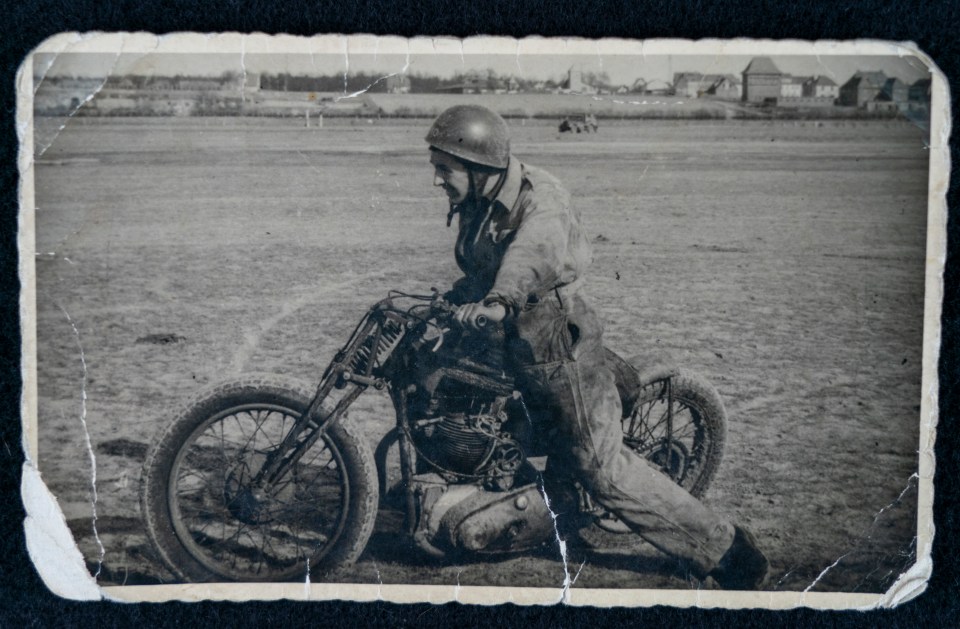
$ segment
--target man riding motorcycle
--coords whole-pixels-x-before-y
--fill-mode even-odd
[[[426,137],[435,174],[434,183],[446,192],[450,205],[448,224],[458,215],[459,227],[455,250],[456,261],[464,275],[445,296],[459,307],[454,318],[468,329],[479,329],[485,320],[503,323],[506,358],[524,398],[550,407],[556,428],[542,437],[550,440],[549,468],[573,472],[596,500],[657,549],[688,562],[697,577],[711,576],[724,589],[759,589],[765,579],[769,564],[750,533],[713,512],[622,443],[621,404],[612,372],[605,363],[601,324],[586,292],[584,277],[591,255],[578,210],[571,205],[570,195],[556,178],[541,169],[520,162],[510,151],[509,130],[501,116],[482,106],[462,105],[449,108],[436,119]]]

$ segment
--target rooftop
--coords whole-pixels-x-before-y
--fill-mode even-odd
[[[835,86],[838,84],[828,77],[820,75],[821,76],[812,77],[808,80],[816,85],[829,86]]]
[[[870,72],[858,71],[851,78],[845,85],[858,86],[863,82],[864,82],[876,88],[881,88],[885,83],[887,79],[886,75],[881,71],[874,71]]]
[[[782,74],[769,57],[755,57],[750,62],[743,72],[743,74]]]
[[[731,74],[708,74],[703,77],[703,81],[712,85],[725,80],[732,84],[737,85],[741,84],[739,78]]]

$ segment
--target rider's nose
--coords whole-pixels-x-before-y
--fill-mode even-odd
[[[443,181],[442,177],[437,173],[435,173],[434,176],[433,185],[436,186],[442,186],[444,182]]]

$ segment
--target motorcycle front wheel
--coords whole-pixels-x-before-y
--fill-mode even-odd
[[[277,376],[251,376],[210,389],[185,407],[162,433],[145,460],[141,480],[141,507],[148,534],[160,558],[179,578],[189,582],[302,580],[312,572],[322,572],[355,562],[364,549],[372,531],[378,506],[377,471],[371,454],[359,431],[348,422],[338,421],[266,492],[249,482],[307,408],[313,393],[310,386]]]

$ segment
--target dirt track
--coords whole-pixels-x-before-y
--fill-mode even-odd
[[[598,134],[558,137],[553,127],[515,125],[515,154],[554,173],[568,184],[583,212],[596,255],[589,280],[607,325],[607,343],[626,356],[656,345],[707,376],[721,390],[731,418],[726,458],[706,502],[754,531],[773,562],[775,589],[883,592],[914,554],[926,193],[928,159],[920,130],[900,123],[755,123],[639,122],[624,126],[605,125]],[[421,291],[453,281],[452,230],[444,229],[445,201],[431,185],[422,138],[426,122],[396,124],[343,121],[308,131],[292,120],[186,119],[75,120],[60,134],[36,166],[40,466],[93,570],[100,554],[93,533],[88,455],[80,422],[82,389],[97,471],[96,528],[105,551],[99,580],[104,584],[154,582],[171,578],[153,558],[140,523],[137,489],[143,452],[173,408],[205,385],[248,371],[268,371],[314,380],[366,307],[394,288]],[[335,578],[353,581],[560,586],[564,568],[554,549],[538,555],[464,565],[416,565],[395,550],[394,519],[385,514],[364,560]],[[575,556],[576,587],[686,587],[667,560],[651,549],[637,556]],[[370,395],[353,414],[373,441],[390,426],[387,399]]]

